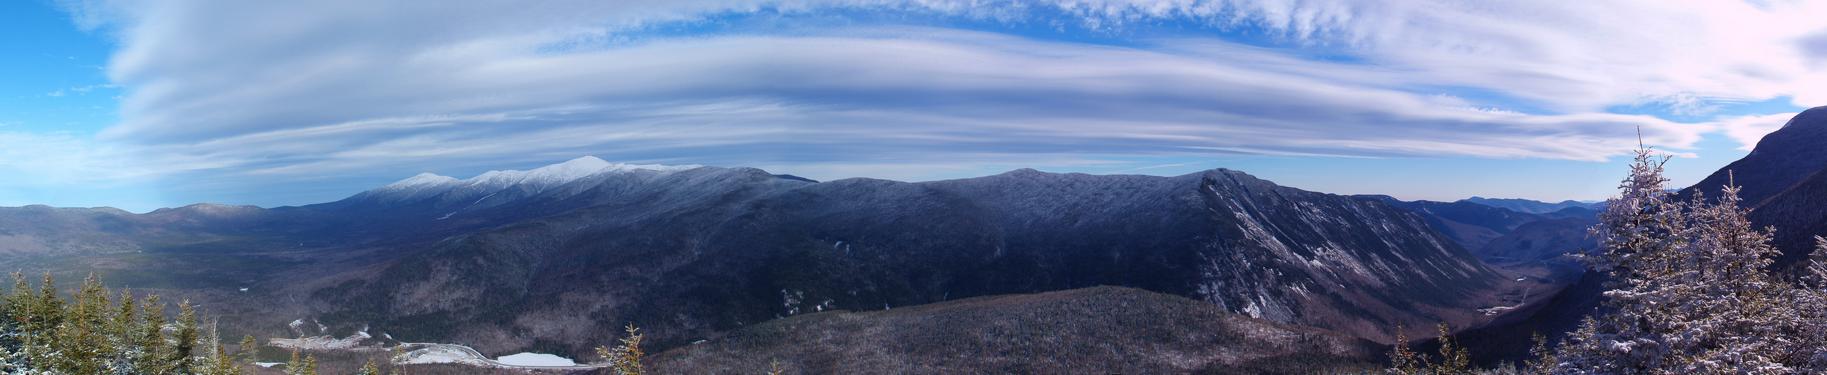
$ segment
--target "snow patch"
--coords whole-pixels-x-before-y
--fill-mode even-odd
[[[473,350],[465,350],[469,348],[450,345],[435,345],[405,353],[394,361],[399,364],[462,364],[478,366],[488,366],[487,361],[475,355]]]
[[[349,336],[340,339],[327,335],[303,337],[290,339],[270,339],[269,344],[276,347],[303,350],[344,350],[367,351],[386,350],[378,345],[363,345],[363,341],[373,338],[365,332],[357,332]]]
[[[458,189],[479,189],[483,191],[497,191],[514,186],[523,186],[535,193],[598,174],[643,171],[667,173],[702,167],[698,165],[669,165],[612,163],[593,156],[585,156],[563,162],[528,170],[492,170],[467,179],[461,179],[430,173],[423,173],[371,190],[398,199],[418,198]]]
[[[487,368],[534,369],[593,369],[602,367],[606,364],[579,364],[570,359],[555,355],[538,353],[522,353],[500,357],[496,359],[489,359],[473,349],[463,345],[422,343],[402,343],[400,347],[412,349],[392,359],[397,364],[457,364]]]
[[[460,180],[452,177],[439,175],[431,173],[421,173],[419,174],[384,186],[380,189],[389,190],[399,190],[451,184]]]
[[[533,185],[537,190],[567,183],[593,175],[604,173],[644,170],[660,172],[672,172],[700,167],[695,165],[671,166],[667,165],[610,163],[594,156],[585,156],[564,162],[525,171],[513,170],[495,170],[486,172],[473,178],[459,181],[452,181],[468,186],[504,187],[518,184]]]
[[[498,357],[496,361],[503,364],[519,366],[577,366],[576,362],[570,359],[550,354],[524,352],[516,354]]]

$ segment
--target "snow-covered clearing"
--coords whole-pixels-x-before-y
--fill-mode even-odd
[[[328,335],[304,337],[289,339],[269,339],[269,345],[282,348],[305,350],[353,350],[362,351],[385,350],[378,345],[363,345],[363,342],[373,337],[364,331],[359,331],[349,336],[339,339]]]
[[[422,343],[401,343],[408,351],[394,359],[395,363],[402,364],[459,364],[479,367],[525,369],[585,369],[598,368],[604,366],[599,364],[578,364],[573,360],[555,355],[536,353],[522,353],[499,357],[498,359],[489,359],[473,349],[463,345]]]
[[[496,361],[504,364],[522,366],[577,366],[574,360],[555,355],[539,353],[519,353],[511,355],[498,357]]]

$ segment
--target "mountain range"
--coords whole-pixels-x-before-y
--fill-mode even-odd
[[[1576,213],[1580,210],[1595,210],[1603,207],[1604,201],[1593,202],[1566,200],[1559,202],[1544,202],[1526,199],[1508,198],[1489,198],[1474,196],[1461,201],[1464,202],[1494,207],[1527,214],[1549,214],[1565,210],[1574,209]]]
[[[2,264],[18,269],[49,269],[73,275],[92,270],[122,286],[157,289],[217,306],[230,328],[280,337],[291,320],[313,320],[348,332],[363,326],[404,340],[462,342],[487,352],[530,350],[583,354],[631,321],[649,328],[654,344],[666,348],[768,320],[827,310],[867,310],[911,306],[979,296],[1064,290],[1104,285],[1125,286],[1205,301],[1222,310],[1276,322],[1313,326],[1387,343],[1399,325],[1421,335],[1436,321],[1471,326],[1486,318],[1477,309],[1503,302],[1500,296],[1516,288],[1453,240],[1430,229],[1423,216],[1380,202],[1286,188],[1235,170],[1213,170],[1173,177],[1067,174],[1022,170],[980,178],[916,183],[863,179],[819,182],[747,168],[629,166],[586,157],[528,171],[496,171],[465,179],[422,174],[334,202],[294,207],[196,205],[137,214],[117,210],[34,207],[0,210],[0,221],[31,224],[6,229]]]
[[[460,343],[490,354],[534,351],[583,357],[631,323],[643,326],[663,359],[747,350],[829,357],[850,351],[811,352],[782,346],[800,342],[830,343],[827,336],[862,325],[905,335],[908,322],[965,320],[1004,330],[1012,322],[978,319],[1022,311],[1079,311],[1074,299],[1143,302],[1150,308],[1235,322],[1199,328],[1208,335],[1230,335],[1238,327],[1285,327],[1309,338],[1232,357],[1273,358],[1296,346],[1327,342],[1337,363],[1361,363],[1360,343],[1392,343],[1400,326],[1408,337],[1429,337],[1433,323],[1447,322],[1475,342],[1510,342],[1520,332],[1558,332],[1596,305],[1598,280],[1567,255],[1598,248],[1586,233],[1603,204],[1474,198],[1453,202],[1403,201],[1385,196],[1341,196],[1285,187],[1236,170],[1216,169],[1177,176],[1097,175],[1019,170],[978,178],[912,183],[864,178],[817,181],[750,168],[618,164],[586,157],[525,171],[493,171],[464,179],[424,173],[328,203],[270,208],[201,204],[137,214],[110,208],[0,207],[0,266],[18,270],[45,270],[71,280],[93,271],[111,284],[199,302],[228,334],[270,337],[371,332],[376,341]],[[1812,235],[1826,233],[1827,154],[1810,145],[1827,144],[1827,109],[1815,108],[1763,139],[1756,151],[1682,193],[1712,195],[1719,176],[1741,185],[1754,222],[1775,227],[1788,260],[1807,254]],[[1169,329],[1180,323],[1135,318],[1133,330]],[[1141,367],[1177,371],[1237,362],[1215,362],[1189,367]],[[789,341],[755,341],[754,336],[795,338]],[[1034,334],[1028,340],[1070,339]]]

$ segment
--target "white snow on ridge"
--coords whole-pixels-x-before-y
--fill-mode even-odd
[[[644,170],[667,173],[701,167],[697,165],[672,165],[612,163],[593,156],[584,156],[563,162],[524,171],[518,170],[492,170],[468,179],[461,179],[429,173],[423,173],[384,186],[378,190],[396,191],[467,187],[500,188],[522,184],[533,185],[541,189],[564,184],[597,174],[616,172],[628,172]]]
[[[563,366],[568,367],[577,365],[573,360],[555,355],[538,353],[519,353],[516,354],[498,357],[497,362],[508,365],[523,366]]]
[[[427,172],[423,173],[383,186],[382,189],[403,189],[432,186],[449,184],[460,181],[453,177],[445,176]]]

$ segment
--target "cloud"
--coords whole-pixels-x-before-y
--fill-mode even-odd
[[[1709,128],[1667,122],[1652,117],[1599,114],[1546,116],[1483,110],[1372,84],[1281,72],[1247,63],[1211,62],[1203,55],[1042,42],[981,33],[922,30],[925,35],[944,33],[942,40],[889,37],[715,37],[555,56],[526,56],[470,65],[455,59],[442,75],[514,78],[488,84],[428,79],[410,89],[304,90],[293,87],[250,88],[206,99],[223,102],[222,110],[198,119],[168,108],[190,128],[116,128],[130,138],[202,139],[194,147],[221,152],[259,149],[261,159],[319,158],[313,163],[358,162],[404,158],[491,157],[549,150],[644,150],[649,155],[698,155],[723,164],[756,157],[740,153],[745,149],[784,159],[899,157],[940,151],[963,152],[1150,154],[1253,149],[1260,153],[1302,153],[1383,156],[1441,155],[1598,160],[1620,153],[1636,126],[1644,127],[1658,143],[1684,148]],[[1279,58],[1266,51],[1232,45],[1225,53],[1247,60],[1370,80],[1383,73],[1357,66]],[[330,125],[236,126],[256,118],[282,122],[309,113]],[[251,119],[210,123],[211,118]]]
[[[1817,67],[1820,64],[1827,63],[1827,29],[1810,34],[1798,41],[1798,46],[1811,60]]]
[[[71,94],[84,95],[97,89],[109,89],[118,88],[118,85],[108,84],[97,84],[91,85],[78,86],[54,90],[45,94],[45,96],[52,97],[63,97]]]
[[[1777,114],[1738,116],[1715,121],[1726,135],[1741,144],[1740,150],[1750,151],[1766,135],[1779,129],[1789,122],[1798,113],[1779,113]]]
[[[1807,63],[1810,16],[1824,13],[1818,4],[1548,2],[1166,1],[1085,0],[1011,3],[933,0],[910,2],[848,0],[643,2],[559,1],[532,6],[511,0],[446,3],[343,1],[291,2],[63,1],[79,24],[117,34],[121,45],[107,71],[125,93],[120,122],[91,142],[129,150],[115,153],[146,172],[231,180],[253,175],[283,179],[372,172],[384,166],[459,166],[560,159],[587,153],[621,161],[724,165],[813,166],[829,171],[879,171],[878,166],[1003,165],[1038,162],[1085,163],[1136,155],[1319,155],[1357,157],[1446,156],[1604,161],[1634,147],[1638,128],[1653,145],[1686,150],[1706,133],[1751,134],[1759,127],[1735,122],[1681,124],[1649,116],[1604,113],[1602,108],[1631,103],[1663,103],[1691,114],[1709,112],[1712,101],[1790,97],[1799,102],[1827,102],[1827,77]],[[1112,44],[998,33],[995,27],[952,27],[959,22],[1055,26],[1061,33],[1122,39]],[[821,21],[825,14],[899,15],[897,25]],[[1265,34],[1275,47],[1250,46],[1210,35],[1210,31]],[[1198,33],[1142,32],[1167,22]]]
[[[22,178],[9,178],[0,183],[0,187],[12,187],[29,186],[51,188],[79,185],[129,183],[184,170],[207,169],[209,162],[202,160],[191,159],[178,154],[142,154],[140,146],[98,142],[86,137],[64,133],[41,133],[14,131],[0,132],[0,174]]]

